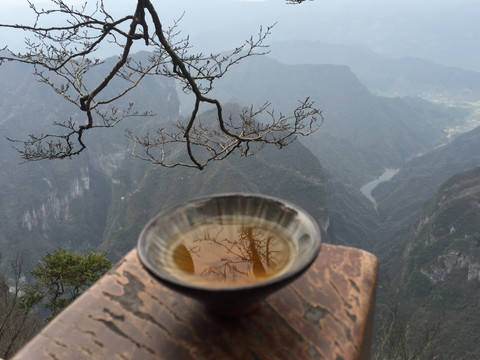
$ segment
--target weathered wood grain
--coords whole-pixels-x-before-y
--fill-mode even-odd
[[[267,298],[257,310],[245,316],[228,318],[214,315],[205,311],[201,305],[190,299],[174,293],[157,282],[143,267],[138,260],[136,250],[132,250],[107,274],[49,324],[13,358],[18,360],[45,359],[183,359],[346,359],[368,359],[369,355],[377,273],[377,260],[373,255],[357,249],[323,244],[319,257],[306,274],[292,284]]]

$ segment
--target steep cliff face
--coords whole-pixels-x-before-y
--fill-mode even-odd
[[[111,195],[110,182],[85,156],[77,162],[47,162],[24,165],[11,165],[1,177],[0,206],[1,223],[0,228],[0,251],[7,259],[11,256],[20,255],[24,260],[24,267],[28,268],[47,251],[59,246],[74,249],[93,250],[101,243],[106,219],[106,214]]]
[[[420,269],[421,273],[427,277],[435,286],[438,282],[447,281],[448,275],[453,271],[457,271],[463,269],[467,269],[466,279],[467,281],[474,280],[480,281],[480,262],[475,262],[472,256],[463,252],[455,250],[447,250],[445,253],[437,257],[436,262],[424,268]]]
[[[37,205],[32,205],[24,211],[22,218],[22,227],[28,229],[28,231],[45,231],[48,229],[50,220],[57,222],[68,221],[72,221],[72,215],[70,207],[71,201],[81,197],[90,190],[90,177],[88,168],[79,168],[79,177],[75,177],[67,180],[68,184],[68,191],[65,193],[59,193],[58,189],[54,187],[51,181],[47,178],[42,179],[48,186],[47,197]]]
[[[2,84],[0,105],[1,109],[0,130],[2,137],[0,144],[0,162],[2,169],[0,173],[0,253],[5,261],[18,255],[23,258],[25,269],[29,269],[47,251],[59,246],[75,250],[96,250],[102,242],[113,192],[118,185],[127,186],[121,176],[114,177],[122,167],[138,174],[130,177],[143,176],[141,166],[126,167],[130,160],[131,145],[124,134],[125,127],[142,132],[149,126],[160,127],[178,117],[179,104],[174,82],[167,79],[146,79],[143,86],[131,92],[128,100],[120,100],[114,105],[123,108],[122,101],[135,103],[138,108],[151,111],[156,117],[140,117],[111,129],[99,129],[84,136],[88,150],[71,160],[55,161],[44,161],[22,164],[20,157],[4,137],[23,139],[30,133],[37,134],[51,132],[50,122],[61,122],[72,116],[77,121],[83,121],[83,114],[64,101],[60,101],[49,88],[39,83],[30,75],[31,69],[19,64],[5,64],[0,67],[0,77]],[[102,74],[91,74],[98,77]]]
[[[471,354],[464,358],[477,358],[472,354],[478,354],[480,350],[477,339],[479,325],[471,321],[480,310],[479,295],[480,283],[480,166],[458,174],[449,179],[425,205],[409,236],[409,240],[404,248],[402,273],[398,286],[398,296],[404,308],[404,316],[409,318],[412,324],[419,318],[441,325],[435,338],[438,344],[447,343],[451,344],[446,350],[445,359],[460,358],[459,354]],[[455,342],[449,342],[453,335],[451,329],[455,329]],[[418,337],[424,329],[419,328]]]
[[[431,198],[436,198],[437,203],[430,203],[430,208],[445,214],[444,209],[449,209],[449,215],[453,215],[456,210],[458,213],[469,214],[463,210],[466,204],[462,203],[468,197],[462,197],[455,203],[458,208],[454,210],[454,204],[444,203],[441,197],[437,198],[437,192],[440,187],[456,174],[480,165],[480,126],[468,132],[458,136],[448,144],[423,155],[411,159],[404,164],[396,175],[389,181],[381,183],[373,189],[372,194],[378,204],[378,210],[384,236],[382,247],[377,254],[384,258],[396,258],[401,255],[402,250],[407,251],[412,247],[412,239],[416,238],[428,241],[449,233],[451,227],[439,221],[435,222],[435,227],[433,227],[431,217],[434,210],[420,214],[425,203]],[[408,234],[413,225],[416,224],[416,234]],[[454,224],[457,233],[461,231],[459,226]],[[395,267],[393,273],[398,273],[399,269]],[[406,247],[402,246],[407,241]],[[455,187],[450,190],[454,191]]]
[[[403,253],[404,259],[410,258],[420,251],[431,249],[432,258],[441,263],[450,271],[454,267],[463,267],[472,261],[476,248],[480,246],[480,166],[476,168],[462,172],[449,179],[425,205],[412,231]],[[418,261],[418,265],[427,265],[429,259],[425,259],[424,263]],[[443,250],[441,244],[447,245]]]
[[[132,158],[129,153],[130,145],[123,133],[125,126],[114,129],[99,130],[85,137],[89,149],[71,161],[48,161],[18,165],[18,156],[6,143],[0,144],[6,152],[0,153],[4,166],[0,178],[0,252],[7,258],[16,252],[24,256],[25,268],[31,268],[36,260],[57,246],[77,250],[105,249],[112,261],[116,261],[135,245],[140,231],[150,218],[168,207],[196,197],[214,193],[231,192],[255,192],[275,196],[289,200],[303,207],[315,217],[326,235],[330,224],[323,171],[317,158],[300,143],[292,144],[282,151],[268,147],[257,156],[246,159],[235,157],[210,166],[203,171],[184,169],[164,169]],[[161,82],[148,80],[132,100],[138,107],[150,108],[159,115],[156,119],[142,118],[129,126],[140,133],[170,123],[178,118],[179,103],[173,82],[166,80]],[[11,118],[36,111],[41,117],[61,118],[66,109],[57,114],[52,107],[42,110],[44,103],[32,100],[29,108],[22,107],[21,114],[13,113]],[[2,124],[2,131],[18,134],[13,122],[9,120]],[[24,125],[34,132],[37,127],[33,118]],[[11,106],[7,110],[13,112],[20,107]],[[178,156],[187,156],[182,151],[178,151]]]

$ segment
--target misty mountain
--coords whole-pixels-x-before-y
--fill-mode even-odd
[[[109,211],[109,219],[104,236],[103,249],[117,257],[121,256],[135,245],[139,233],[149,219],[169,207],[198,197],[216,193],[237,192],[259,193],[279,197],[297,204],[306,210],[316,219],[324,233],[324,241],[328,241],[327,232],[329,224],[328,206],[323,171],[317,159],[297,141],[281,151],[269,147],[253,157],[246,158],[232,157],[220,162],[213,163],[200,172],[194,169],[180,168],[168,169],[157,167],[148,167],[141,178],[128,191],[122,184],[132,182],[126,179],[135,173],[126,171],[128,164],[112,176],[117,185],[112,187],[112,202]]]
[[[0,132],[2,136],[0,143],[0,161],[2,168],[0,175],[0,252],[5,259],[22,256],[26,270],[46,252],[58,247],[76,250],[95,250],[103,241],[103,235],[111,199],[112,173],[129,155],[131,145],[123,132],[127,124],[114,129],[101,129],[85,134],[84,138],[89,150],[76,157],[62,161],[43,161],[23,163],[19,154],[12,148],[17,144],[6,141],[5,137],[24,140],[28,135],[62,131],[61,127],[52,126],[51,122],[84,121],[84,115],[71,104],[54,93],[52,89],[34,79],[28,66],[16,63],[8,63],[0,66],[0,78],[3,85],[0,89],[1,102]],[[167,122],[178,115],[178,101],[173,81],[147,79],[146,83],[132,92],[131,99],[154,113],[159,124]],[[139,117],[133,126],[142,127],[149,118]],[[97,78],[105,75],[105,66],[90,75]],[[128,106],[128,101],[117,101],[115,105],[121,109]],[[1,265],[8,266],[8,260]],[[108,58],[107,63],[115,60]]]
[[[224,101],[260,105],[269,100],[274,110],[289,116],[299,101],[309,96],[322,111],[325,121],[318,132],[302,140],[332,174],[344,182],[361,186],[387,167],[399,167],[407,158],[426,152],[447,141],[445,128],[464,123],[469,110],[435,104],[416,98],[386,98],[374,95],[359,81],[357,77],[347,66],[337,65],[286,65],[267,57],[255,57],[247,60],[230,71],[215,88],[215,94]]]
[[[213,193],[228,192],[257,192],[287,199],[303,207],[315,217],[326,233],[329,221],[323,171],[317,158],[298,142],[292,144],[283,151],[267,147],[259,155],[246,159],[232,158],[212,165],[203,171],[187,169],[166,169],[132,158],[129,153],[132,148],[122,131],[128,127],[140,131],[170,124],[179,117],[178,111],[179,103],[174,84],[169,79],[151,80],[131,94],[129,100],[157,114],[155,118],[139,118],[113,129],[102,129],[86,134],[87,151],[71,160],[38,162],[22,164],[18,154],[4,138],[1,142],[0,205],[0,252],[5,260],[21,255],[28,270],[46,252],[58,247],[82,251],[104,249],[114,262],[134,247],[143,225],[160,211],[193,198]],[[11,73],[24,71],[22,66],[1,67],[0,71],[4,103],[0,128],[1,134],[14,138],[25,137],[27,133],[38,133],[50,128],[46,122],[61,121],[70,116],[82,121],[81,114],[76,112],[66,101],[60,101],[49,88],[26,76],[16,83]],[[102,76],[102,69],[91,76]],[[183,150],[177,156],[187,156]],[[120,107],[126,105],[120,102],[116,105]],[[231,106],[225,105],[225,112]]]
[[[358,77],[361,82],[372,92],[380,95],[401,97],[410,96],[416,96],[431,100],[438,100],[449,103],[465,103],[478,100],[480,93],[480,73],[455,67],[444,65],[419,58],[409,57],[395,57],[375,52],[364,46],[330,44],[318,41],[289,41],[272,43],[270,56],[286,64],[335,64],[348,66]]]
[[[301,140],[320,160],[328,176],[328,192],[331,223],[330,227],[331,237],[338,243],[349,244],[375,252],[387,243],[393,232],[381,223],[386,219],[380,216],[359,190],[362,185],[379,175],[387,168],[401,168],[408,159],[430,151],[450,141],[446,129],[464,123],[469,115],[469,110],[429,102],[418,97],[386,98],[372,94],[348,67],[339,65],[286,65],[269,58],[264,57],[250,59],[232,70],[214,90],[221,99],[243,103],[261,104],[268,99],[272,104],[272,108],[287,115],[298,99],[309,95],[323,111],[325,120],[321,128],[314,134]]]
[[[405,163],[397,174],[390,181],[379,184],[372,193],[378,204],[377,209],[385,227],[390,228],[390,237],[386,240],[386,247],[391,247],[393,243],[400,245],[399,240],[411,225],[423,205],[438,189],[442,183],[452,176],[462,171],[476,167],[480,165],[480,126],[473,130],[457,137],[450,143],[427,154],[411,159]]]
[[[321,225],[325,241],[370,250],[379,257],[382,269],[378,300],[384,304],[391,294],[385,291],[388,275],[400,272],[405,275],[394,279],[399,292],[410,294],[412,275],[428,286],[430,280],[420,271],[430,264],[414,258],[421,252],[431,255],[430,262],[446,254],[450,248],[442,242],[447,252],[433,250],[407,251],[402,258],[402,249],[413,249],[425,242],[416,235],[429,233],[437,239],[444,216],[448,216],[448,232],[459,220],[455,214],[457,208],[463,219],[470,219],[463,210],[473,209],[473,200],[448,209],[448,202],[440,209],[434,208],[438,199],[424,206],[429,215],[417,218],[425,202],[452,176],[466,169],[480,165],[480,130],[476,129],[452,139],[446,130],[464,125],[471,114],[471,109],[449,106],[416,97],[384,97],[374,94],[349,66],[329,64],[287,65],[268,57],[255,57],[237,66],[218,83],[213,93],[223,101],[225,113],[252,104],[261,105],[270,100],[275,113],[289,115],[299,100],[309,96],[323,111],[324,123],[316,133],[281,150],[269,147],[251,158],[233,157],[210,165],[203,171],[182,168],[166,169],[130,157],[131,145],[123,134],[125,128],[141,131],[158,126],[169,126],[187,111],[189,105],[170,79],[150,79],[128,98],[140,109],[151,110],[156,116],[135,119],[114,129],[102,129],[86,135],[88,150],[72,160],[49,161],[21,164],[18,155],[5,140],[0,141],[0,253],[7,259],[21,253],[26,269],[47,252],[59,246],[73,250],[105,250],[112,261],[117,260],[133,247],[142,228],[150,218],[169,207],[199,196],[224,192],[252,192],[275,196],[294,202],[309,212]],[[0,133],[10,137],[23,137],[32,132],[52,129],[46,124],[71,118],[82,122],[82,115],[47,88],[28,77],[22,68],[0,66],[0,78],[4,85],[0,90],[1,110]],[[381,174],[387,168],[401,169],[394,178],[374,189],[373,194],[379,205],[376,209],[360,191],[361,186]],[[465,176],[459,175],[450,181],[448,189],[472,188],[468,192],[474,195],[476,187]],[[463,75],[452,72],[450,81],[445,83],[446,90],[454,92]],[[412,309],[423,306],[420,294]],[[449,197],[461,199],[460,193],[452,194],[445,192]],[[104,76],[101,67],[92,77]],[[416,220],[418,232],[409,233]],[[394,77],[385,77],[385,84],[394,81]],[[115,104],[120,108],[128,105],[126,101]],[[449,283],[449,292],[455,291],[453,282]],[[201,116],[212,117],[208,109]],[[435,222],[424,222],[435,215]],[[176,156],[186,156],[185,152],[179,151]],[[408,264],[418,264],[417,269]]]
[[[448,343],[449,347],[443,347],[443,359],[459,358],[470,359],[477,359],[480,348],[477,339],[480,327],[476,319],[480,306],[478,299],[478,293],[480,286],[480,230],[478,226],[480,218],[480,167],[458,173],[444,182],[432,198],[426,202],[409,234],[407,242],[403,250],[398,298],[405,312],[415,324],[415,318],[420,318],[423,323],[419,325],[414,336],[424,336],[424,326],[427,322],[431,324],[442,323],[434,340],[437,346]],[[451,334],[454,328],[455,334]]]
[[[427,0],[421,1],[407,0],[394,2],[345,0],[340,2],[306,1],[298,6],[286,6],[284,1],[230,1],[226,5],[224,0],[210,0],[207,4],[191,0],[176,4],[177,13],[169,13],[170,4],[165,4],[166,19],[174,19],[186,11],[181,27],[191,36],[192,43],[207,51],[222,49],[233,49],[243,40],[254,34],[260,25],[267,26],[276,24],[269,38],[273,45],[282,41],[316,41],[333,44],[355,44],[389,56],[422,58],[437,63],[476,71],[480,71],[480,54],[478,44],[480,30],[478,26],[478,2],[474,0]],[[291,51],[297,59],[296,64],[302,63],[304,57],[302,52]]]

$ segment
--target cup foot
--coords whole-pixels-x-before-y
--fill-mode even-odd
[[[243,306],[239,306],[230,308],[218,308],[210,307],[206,306],[206,309],[210,312],[214,314],[222,316],[233,317],[245,315],[255,310],[260,306],[261,302],[259,302],[261,301],[249,304]]]

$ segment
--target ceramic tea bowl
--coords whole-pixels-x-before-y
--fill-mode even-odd
[[[200,301],[210,311],[225,315],[239,315],[247,313],[255,309],[263,298],[288,284],[301,275],[312,263],[320,252],[321,236],[318,226],[311,216],[297,206],[276,198],[253,194],[223,194],[193,200],[160,213],[147,224],[139,236],[137,248],[140,261],[161,283],[175,291]]]

